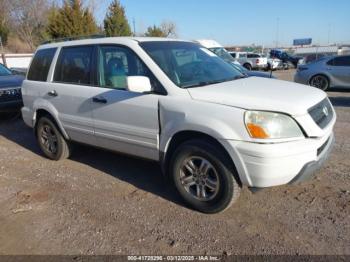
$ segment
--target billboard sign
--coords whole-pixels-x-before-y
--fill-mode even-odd
[[[307,45],[311,45],[312,41],[312,38],[304,38],[302,39],[294,39],[293,41],[293,45],[296,46]]]

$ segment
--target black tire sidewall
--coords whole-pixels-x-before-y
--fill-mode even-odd
[[[249,71],[253,70],[252,69],[252,66],[249,64],[244,64],[244,67]]]
[[[50,159],[55,160],[59,160],[63,154],[63,150],[64,144],[63,146],[64,139],[61,134],[52,120],[46,117],[41,117],[38,122],[36,131],[37,133],[37,140],[40,148],[45,155],[46,156]],[[52,154],[51,152],[48,152],[42,144],[40,137],[40,133],[44,125],[46,125],[46,124],[50,126],[54,132],[57,138],[57,150],[56,154]]]
[[[327,83],[325,87],[321,88],[320,88],[313,86],[314,87],[319,89],[325,91],[329,88],[329,83],[330,83],[328,78],[326,76],[322,75],[316,75],[312,77],[310,81],[310,83],[312,82],[314,78],[318,77],[322,77],[326,82]]]
[[[193,208],[205,213],[215,213],[224,210],[230,203],[233,196],[233,183],[235,183],[233,175],[225,165],[227,165],[226,161],[223,157],[221,152],[209,144],[200,142],[192,142],[190,143],[186,143],[180,146],[175,152],[171,161],[170,170],[173,183],[184,200]],[[220,186],[218,194],[212,200],[206,201],[201,201],[194,198],[184,189],[179,180],[179,170],[184,160],[191,156],[199,156],[205,158],[214,166],[218,173]]]

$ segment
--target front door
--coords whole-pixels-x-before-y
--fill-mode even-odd
[[[159,160],[158,144],[159,140],[158,105],[159,95],[154,93],[146,94],[127,91],[126,80],[128,76],[135,76],[140,75],[149,76],[149,72],[144,64],[133,51],[126,47],[101,45],[98,49],[98,57],[97,62],[98,74],[97,78],[99,87],[94,87],[94,97],[91,101],[93,110],[93,116],[96,140],[99,146],[113,150],[150,159]]]

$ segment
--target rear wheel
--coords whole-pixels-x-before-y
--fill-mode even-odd
[[[318,88],[325,91],[326,90],[328,89],[329,85],[329,81],[327,77],[323,75],[315,75],[317,76],[313,76],[310,81],[310,85],[314,87]]]
[[[51,118],[47,117],[41,117],[38,121],[36,128],[37,141],[44,155],[50,159],[58,161],[64,159],[68,158],[70,154],[70,149],[68,143],[63,136],[56,126],[54,122]]]
[[[252,70],[252,66],[248,63],[247,63],[243,65],[247,70],[251,71]]]
[[[240,193],[240,186],[236,180],[236,174],[233,167],[231,167],[225,155],[222,151],[209,143],[198,140],[193,140],[180,145],[173,155],[170,166],[170,170],[173,181],[178,191],[184,200],[193,208],[205,213],[216,213],[224,210],[229,207],[232,203],[236,201]]]

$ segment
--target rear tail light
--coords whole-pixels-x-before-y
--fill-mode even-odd
[[[256,64],[259,64],[260,62],[260,60],[258,58],[256,61]]]

